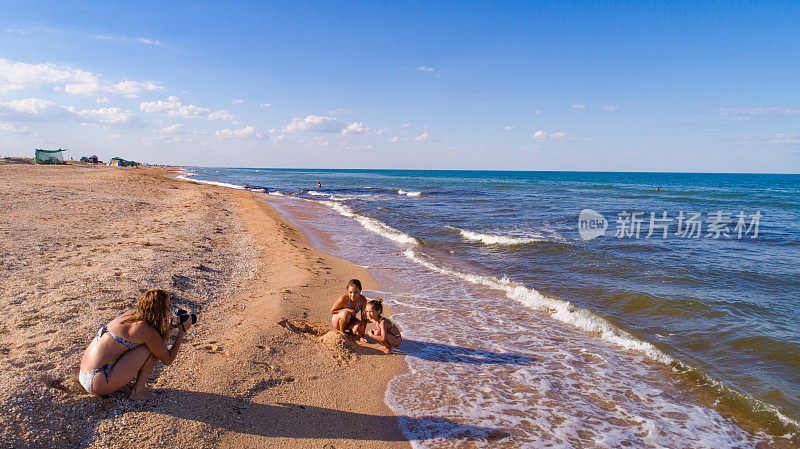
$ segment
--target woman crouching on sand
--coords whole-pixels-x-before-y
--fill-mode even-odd
[[[368,301],[365,309],[368,320],[376,324],[376,329],[369,330],[369,335],[380,343],[383,347],[383,351],[388,355],[392,347],[399,347],[402,341],[402,337],[399,329],[395,323],[389,318],[381,316],[383,310],[382,299]]]
[[[335,329],[344,332],[351,331],[362,339],[366,328],[366,321],[363,310],[367,302],[367,298],[361,295],[362,287],[361,282],[357,279],[351,279],[347,285],[347,293],[339,297],[335,302],[331,310],[332,318],[332,324]],[[361,318],[356,317],[361,311]]]
[[[191,319],[183,321],[177,328],[178,333],[171,348],[167,348],[166,340],[175,328],[171,325],[170,294],[163,290],[149,290],[140,297],[137,310],[129,310],[100,328],[97,334],[83,354],[80,365],[79,381],[89,394],[106,395],[118,390],[127,384],[136,376],[136,381],[129,397],[135,400],[145,398],[145,383],[152,372],[157,359],[169,366],[175,359],[186,331],[193,324]]]

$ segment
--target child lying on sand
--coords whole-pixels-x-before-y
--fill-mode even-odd
[[[366,316],[368,320],[376,324],[377,328],[369,331],[368,334],[382,345],[384,353],[389,354],[392,347],[399,347],[402,340],[401,334],[396,324],[389,318],[381,316],[383,310],[382,301],[380,298],[376,300],[369,300],[365,308]]]

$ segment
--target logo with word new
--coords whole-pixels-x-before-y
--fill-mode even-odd
[[[585,209],[580,212],[579,216],[578,225],[580,237],[584,240],[588,241],[601,236],[605,235],[608,226],[608,222],[603,215],[591,209]]]

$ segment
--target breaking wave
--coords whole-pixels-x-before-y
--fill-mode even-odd
[[[362,227],[368,230],[398,243],[409,245],[418,245],[419,241],[415,238],[408,235],[378,220],[355,213],[352,209],[345,205],[335,201],[330,201],[322,200],[320,203],[332,208],[340,214],[346,217],[355,219]]]
[[[470,241],[480,242],[486,245],[518,245],[536,242],[547,241],[549,240],[543,236],[521,237],[508,236],[502,235],[486,234],[450,226],[447,226],[447,228],[458,231],[463,238]]]

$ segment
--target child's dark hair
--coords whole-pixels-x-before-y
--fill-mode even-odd
[[[347,287],[353,286],[359,289],[359,290],[363,290],[360,280],[356,279],[352,279],[348,282]]]
[[[368,300],[367,305],[367,306],[373,308],[371,309],[379,315],[382,314],[383,308],[382,303],[382,299],[378,298],[380,299],[376,299]]]

